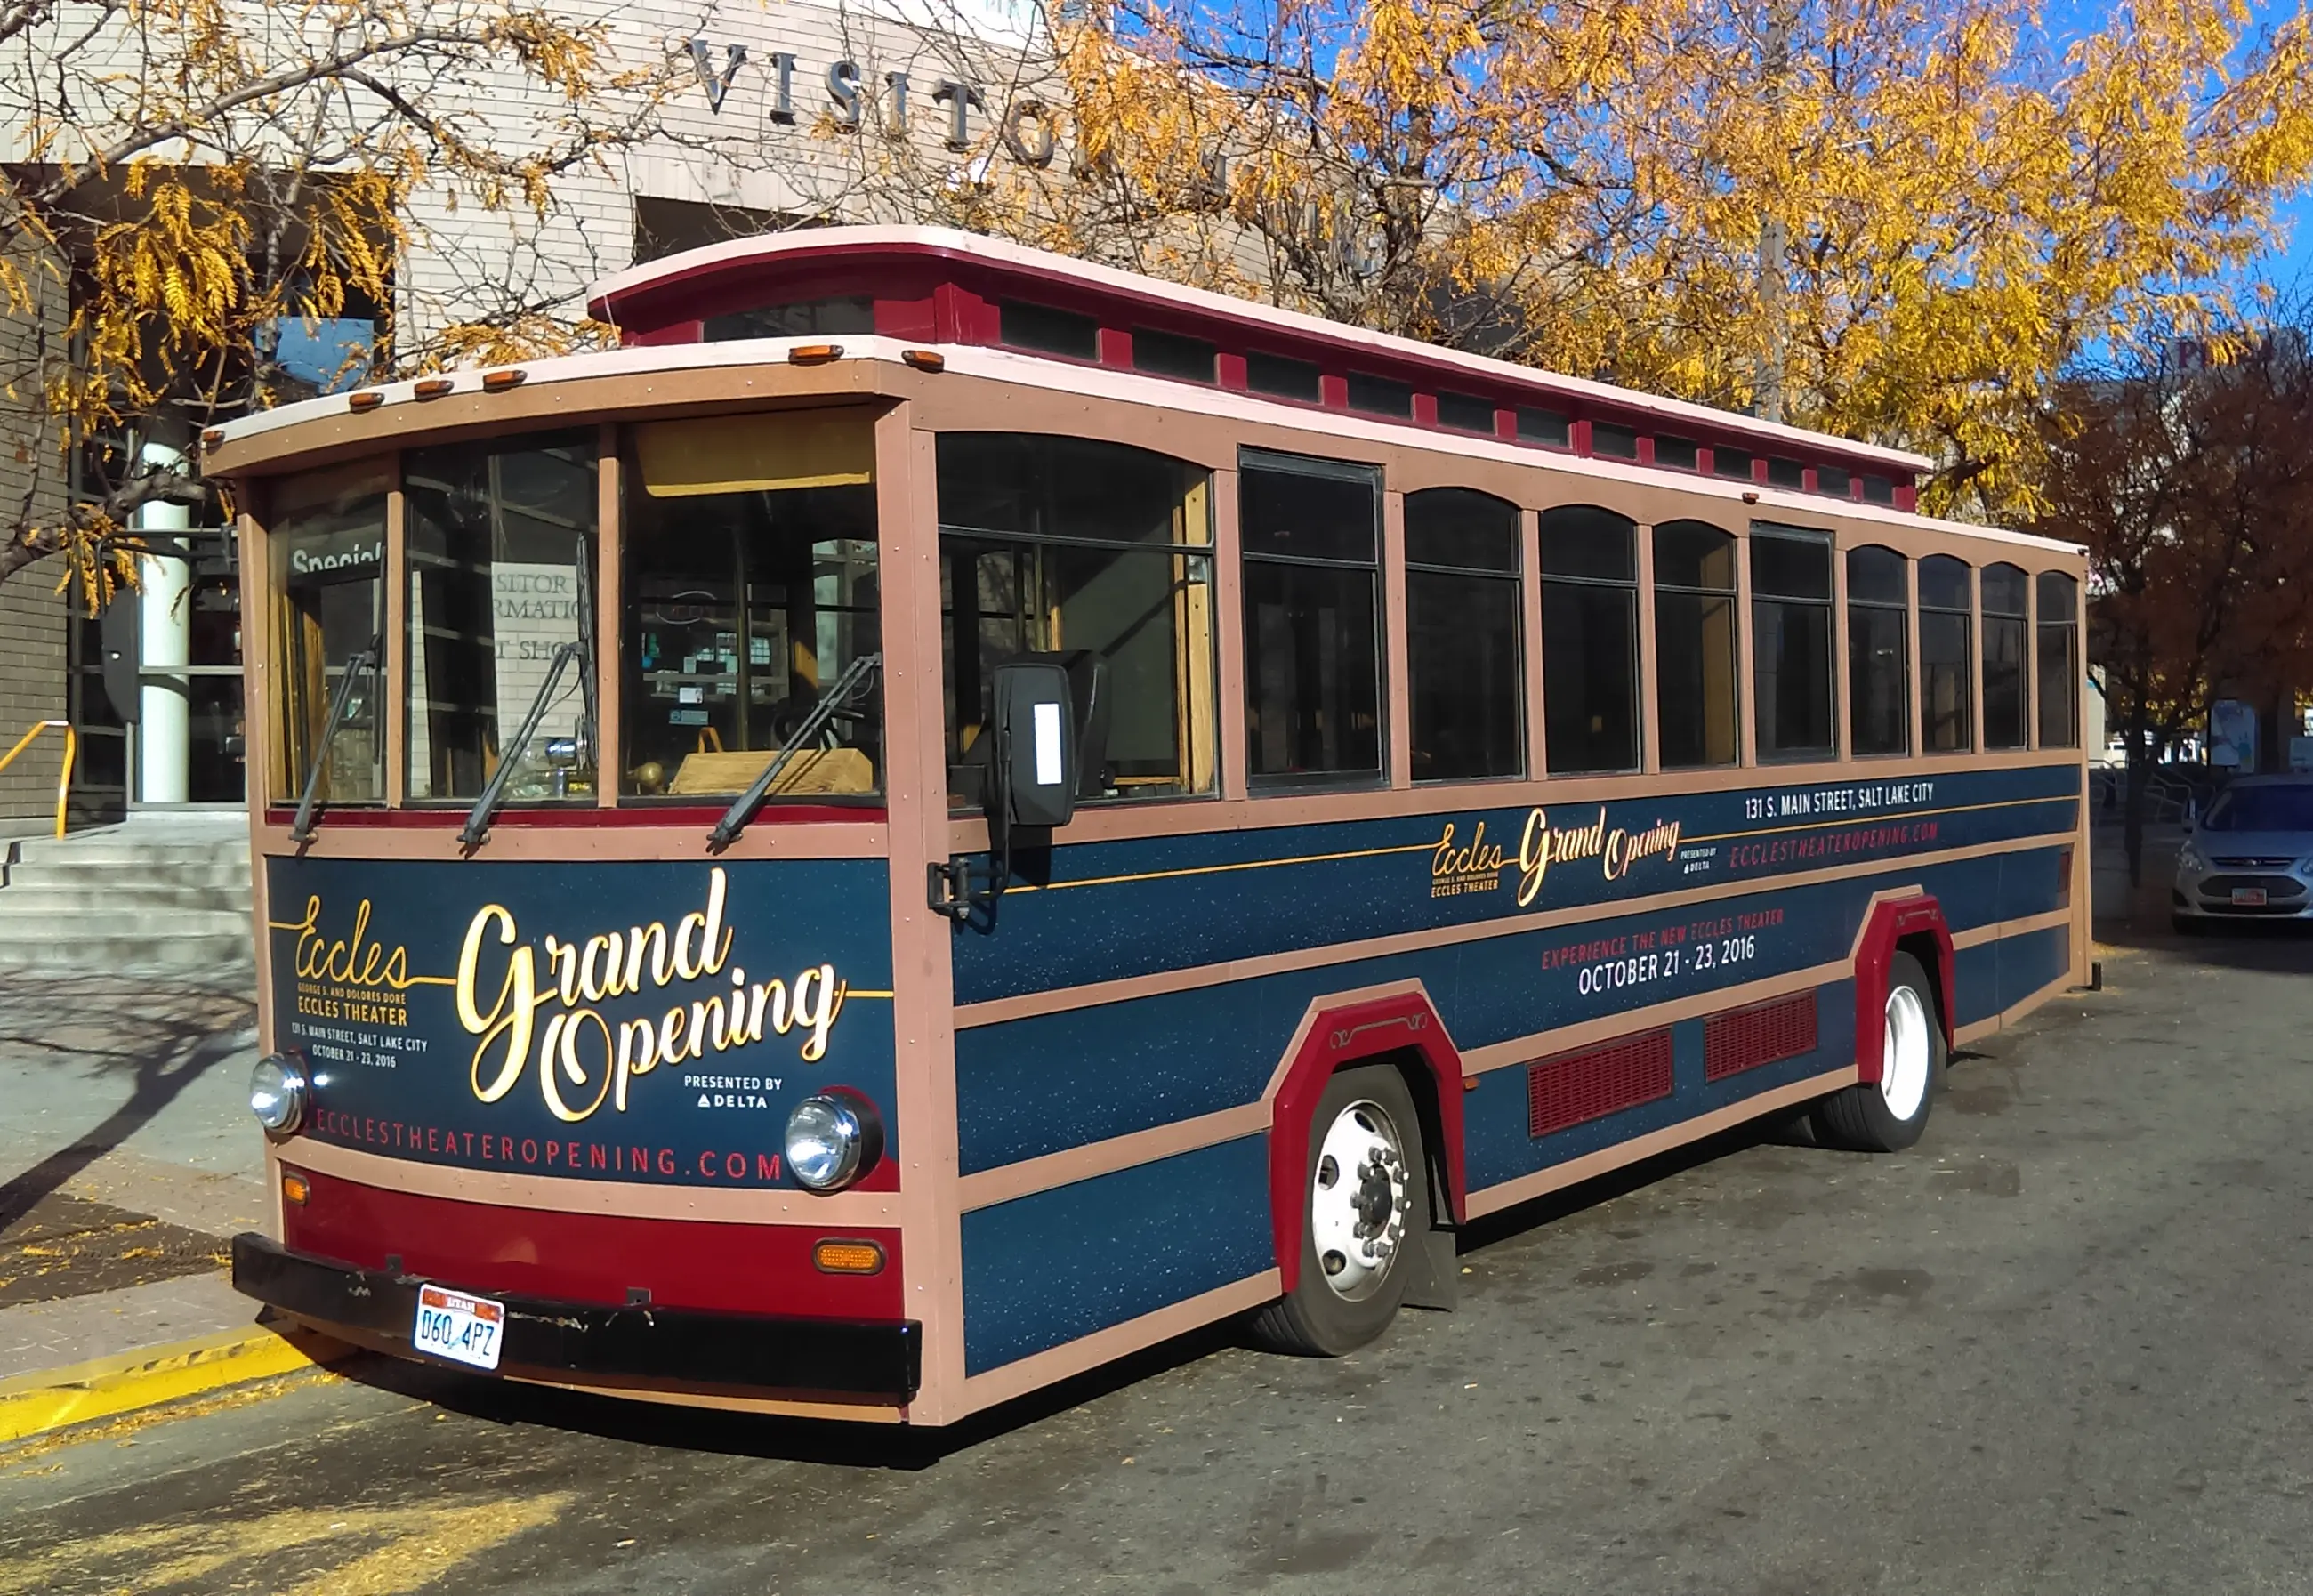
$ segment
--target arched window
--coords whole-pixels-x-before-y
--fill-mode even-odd
[[[2079,745],[2078,701],[2082,671],[2079,647],[2078,585],[2071,576],[2051,570],[2036,577],[2037,622],[2038,737],[2041,747],[2066,748]]]
[[[2029,703],[2027,655],[2029,593],[2027,574],[2016,565],[2002,563],[1984,567],[1980,578],[1984,745],[1988,750],[2027,746]]]
[[[1948,555],[1931,555],[1921,560],[1918,571],[1923,744],[1927,752],[1959,752],[1973,748],[1973,584],[1971,569],[1962,560]]]
[[[1736,541],[1730,533],[1700,521],[1674,521],[1652,528],[1658,750],[1663,769],[1733,765],[1739,760]]]
[[[1416,781],[1513,777],[1525,773],[1518,510],[1508,501],[1469,489],[1440,488],[1409,494],[1404,505],[1412,777]]]
[[[1640,763],[1637,680],[1638,595],[1635,566],[1635,523],[1610,510],[1587,506],[1554,508],[1542,514],[1540,526],[1546,750],[1549,774],[1634,770]]]
[[[1906,754],[1910,746],[1910,705],[1908,618],[1909,569],[1905,557],[1885,546],[1863,546],[1850,551],[1847,557],[1851,735],[1851,752],[1857,755]]]

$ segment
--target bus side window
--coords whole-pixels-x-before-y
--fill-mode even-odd
[[[1860,755],[1909,753],[1909,719],[1908,561],[1894,549],[1873,545],[1852,549],[1847,554],[1851,753]]]
[[[2064,572],[2043,572],[2036,578],[2038,656],[2038,742],[2045,748],[2072,748],[2079,745],[2078,701],[2082,674],[2078,646],[2078,604],[2076,581]]]
[[[1540,519],[1545,727],[1548,774],[1634,771],[1640,764],[1638,682],[1638,596],[1634,522],[1622,516],[1596,507],[1576,506],[1545,510]]]
[[[994,666],[1019,654],[1093,652],[1105,660],[1109,703],[1104,768],[1079,788],[1086,796],[1121,800],[1209,794],[1217,784],[1210,473],[1187,462],[1118,443],[1043,435],[946,432],[937,443],[946,746],[951,807],[977,810],[985,766],[979,744],[991,715]]]
[[[1980,580],[1984,748],[2010,749],[2027,746],[2029,707],[2029,684],[2027,678],[2027,641],[2028,623],[2028,586],[2025,572],[2012,564],[2001,563],[1984,567]]]
[[[878,543],[872,419],[864,409],[831,409],[639,423],[628,430],[622,487],[625,548],[621,790],[632,796],[716,798],[746,790],[854,663],[880,649]],[[882,791],[882,680],[871,674],[784,770],[771,797],[807,802],[869,796]]]
[[[1412,775],[1415,781],[1515,777],[1525,774],[1517,507],[1482,491],[1440,487],[1411,494],[1404,500]]]
[[[1929,752],[1965,752],[1973,748],[1973,601],[1970,567],[1948,555],[1930,555],[1921,560],[1918,570],[1923,745]]]
[[[1665,770],[1732,765],[1740,759],[1736,541],[1730,533],[1700,521],[1674,521],[1653,527],[1658,717],[1660,763]]]
[[[1749,542],[1754,608],[1755,666],[1754,689],[1759,755],[1763,760],[1833,756],[1836,751],[1833,709],[1834,701],[1832,610],[1832,543],[1827,534],[1755,522]]]
[[[380,802],[384,792],[384,719],[380,714],[385,605],[386,476],[334,468],[281,480],[272,485],[268,544],[276,595],[275,701],[268,796],[289,803],[300,798],[316,757],[326,757],[316,796],[329,803]],[[321,744],[336,691],[350,661],[367,652],[374,663],[349,699],[343,721],[322,756]]]
[[[1379,713],[1381,577],[1379,557],[1382,477],[1378,467],[1244,449],[1240,454],[1240,523],[1244,593],[1245,673],[1251,777],[1265,786],[1377,784],[1385,774]]]

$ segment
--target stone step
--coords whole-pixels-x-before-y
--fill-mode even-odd
[[[244,870],[250,867],[251,856],[246,839],[222,841],[215,845],[119,841],[97,838],[85,842],[39,839],[18,843],[13,851],[16,867],[63,865],[133,868],[153,865],[237,865]]]
[[[252,880],[246,865],[200,861],[155,860],[129,865],[85,862],[39,861],[19,863],[5,869],[5,889],[31,888],[84,892],[93,895],[136,885],[215,890],[247,895]]]
[[[238,936],[203,935],[171,936],[157,934],[73,938],[48,937],[15,942],[0,936],[0,970],[196,971],[225,978],[254,968],[250,940],[245,931]]]
[[[246,940],[251,934],[251,922],[247,912],[194,909],[150,913],[134,908],[90,907],[70,914],[13,914],[0,909],[0,941],[21,942],[45,939],[63,941],[140,936],[238,935]]]
[[[189,886],[119,881],[92,885],[12,884],[0,891],[0,920],[32,915],[75,916],[91,909],[135,909],[167,913],[180,911],[209,911],[250,915],[251,904],[247,883]]]

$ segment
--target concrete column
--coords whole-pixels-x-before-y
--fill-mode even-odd
[[[154,680],[154,673],[180,671],[190,663],[189,562],[185,560],[145,557],[140,560],[139,630],[142,669],[136,736],[140,800],[145,803],[182,803],[188,801],[189,751],[189,681],[182,674]],[[136,512],[136,529],[141,533],[163,539],[176,538],[191,525],[189,507],[152,502]],[[154,470],[183,470],[186,463],[180,450],[162,443],[147,442],[142,450],[145,464]]]

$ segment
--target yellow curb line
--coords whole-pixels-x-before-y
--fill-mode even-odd
[[[342,1360],[358,1349],[286,1322],[279,1329],[260,1324],[0,1380],[0,1445],[61,1427],[108,1417],[233,1385]]]

